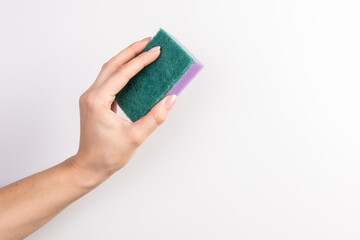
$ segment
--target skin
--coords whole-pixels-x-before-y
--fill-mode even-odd
[[[116,172],[127,164],[138,148],[154,130],[164,122],[176,101],[176,95],[167,96],[157,104],[153,108],[147,115],[135,122],[130,122],[118,116],[116,112],[115,94],[120,91],[131,78],[144,67],[154,61],[160,55],[160,48],[156,47],[146,52],[139,54],[152,38],[146,38],[129,46],[104,64],[97,78],[90,88],[79,99],[81,126],[80,141],[78,153],[61,163],[51,168],[11,184],[0,189],[0,233],[1,239],[22,239],[34,232],[58,214],[70,204],[92,190]]]

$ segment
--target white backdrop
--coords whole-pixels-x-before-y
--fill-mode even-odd
[[[52,166],[76,153],[79,135],[78,98],[94,80],[102,64],[119,51],[134,41],[153,35],[161,27],[173,34],[203,62],[205,68],[181,95],[166,123],[140,148],[130,164],[92,192],[73,204],[28,239],[157,239],[359,239],[360,209],[360,151],[360,95],[360,61],[359,6],[356,1],[309,0],[199,1],[140,0],[58,1],[13,1],[1,0],[0,7],[0,185],[4,186],[16,180]]]

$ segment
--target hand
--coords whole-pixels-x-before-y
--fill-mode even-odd
[[[1,239],[23,239],[46,223],[60,212],[67,206],[90,191],[127,163],[140,145],[159,125],[163,123],[176,100],[176,95],[166,97],[157,104],[153,108],[147,115],[137,121],[132,123],[120,117],[116,113],[117,106],[114,102],[115,96],[138,71],[155,60],[160,55],[160,49],[155,47],[147,52],[139,54],[151,39],[148,38],[133,44],[118,54],[105,64],[95,82],[80,98],[80,110],[81,128],[80,143],[78,153],[61,163],[51,168],[18,181],[0,189],[0,231]]]
[[[151,111],[145,116],[137,121],[132,123],[122,118],[116,114],[117,106],[115,101],[115,96],[126,84],[130,79],[144,67],[156,60],[160,53],[160,47],[155,47],[150,50],[139,55],[139,54],[146,46],[151,38],[148,38],[134,43],[104,64],[97,78],[90,88],[81,96],[79,101],[80,107],[81,131],[79,148],[78,152],[71,161],[72,168],[81,176],[81,180],[90,186],[96,185],[124,166],[131,158],[136,150],[155,129],[164,122],[169,112],[177,100],[176,95],[168,96],[155,105]]]

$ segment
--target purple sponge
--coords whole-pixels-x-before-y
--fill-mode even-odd
[[[174,95],[179,95],[181,92],[187,85],[197,74],[203,67],[203,66],[197,58],[182,44],[178,41],[175,37],[168,33],[190,56],[194,59],[194,63],[193,64],[185,73],[181,78],[170,91],[169,91],[167,95],[171,95],[176,94]]]

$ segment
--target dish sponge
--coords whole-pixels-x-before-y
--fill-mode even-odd
[[[132,78],[116,96],[115,100],[119,106],[129,118],[132,121],[136,121],[148,113],[156,103],[157,103],[167,95],[178,95],[202,68],[203,66],[182,44],[169,34],[162,29],[161,28],[148,44],[143,52],[147,51],[153,47],[157,46],[161,46],[161,52],[158,58],[152,63],[144,68]]]

